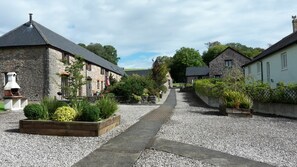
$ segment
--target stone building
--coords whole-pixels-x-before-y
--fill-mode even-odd
[[[240,53],[234,49],[230,47],[228,47],[223,51],[215,58],[209,63],[209,77],[222,77],[224,73],[225,70],[231,68],[242,68],[243,65],[251,61],[251,59]]]
[[[112,75],[115,79],[120,80],[125,73],[123,69],[114,64],[113,64],[76,44],[32,20],[32,15],[30,15],[30,20],[26,23],[7,33],[0,37],[0,71],[3,79],[0,80],[0,84],[5,85],[7,78],[6,76],[7,72],[17,72],[17,82],[21,88],[21,94],[31,100],[41,100],[44,96],[48,96],[60,98],[57,94],[57,92],[65,92],[61,89],[61,85],[67,85],[68,80],[65,71],[65,64],[74,60],[74,56],[79,55],[85,60],[85,66],[82,70],[82,73],[87,80],[87,84],[82,87],[79,91],[79,96],[91,96],[103,90],[109,84],[109,76]],[[3,89],[0,89],[0,98],[3,98]]]

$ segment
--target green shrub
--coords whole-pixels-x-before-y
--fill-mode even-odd
[[[100,109],[100,118],[105,119],[109,117],[115,113],[118,108],[116,100],[112,98],[104,97],[96,102],[96,106]]]
[[[71,102],[71,106],[77,113],[78,118],[82,113],[82,112],[85,107],[90,105],[90,102],[88,100],[84,99],[80,100],[72,100]]]
[[[100,110],[97,106],[89,104],[90,105],[85,105],[83,109],[82,110],[81,114],[79,118],[80,121],[97,121],[101,118],[99,117],[100,115]]]
[[[58,101],[57,99],[49,97],[44,97],[42,101],[41,100],[41,104],[44,108],[44,110],[48,112],[48,115],[50,119],[51,119],[53,115],[57,108],[64,106],[67,106],[67,103],[62,101]]]
[[[226,107],[231,108],[239,108],[250,109],[252,106],[252,101],[248,96],[241,92],[229,90],[224,91],[224,92],[222,97],[226,106]]]
[[[202,79],[200,80],[196,80],[194,84],[194,87],[195,91],[202,95],[206,96],[215,97],[220,97],[222,95],[225,85],[225,83],[218,79]]]
[[[132,94],[134,94],[138,96],[141,96],[144,92],[145,87],[149,92],[150,95],[156,95],[157,91],[155,82],[147,77],[143,77],[138,75],[133,75],[122,79],[122,80],[109,88],[111,92],[112,94],[113,92],[116,96],[120,96],[122,97],[128,101],[132,100]]]
[[[44,110],[43,106],[39,104],[27,104],[29,105],[25,106],[24,110],[24,114],[28,119],[35,120],[44,119],[48,119],[48,114],[46,110]]]
[[[71,107],[63,106],[64,107],[59,107],[55,112],[53,115],[53,120],[57,121],[66,122],[75,120],[76,116],[77,116],[77,112],[72,108]]]

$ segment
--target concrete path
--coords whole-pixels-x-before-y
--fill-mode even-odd
[[[227,167],[271,167],[271,165],[228,154],[222,152],[216,151],[193,145],[157,138],[156,140],[155,136],[163,124],[169,119],[176,104],[176,97],[175,90],[171,90],[165,102],[159,107],[146,115],[138,122],[116,137],[112,139],[102,146],[91,153],[80,161],[73,165],[75,167],[86,167],[84,166],[93,167],[97,166],[104,167],[108,167],[110,166],[115,167],[119,166],[124,167],[132,167],[137,160],[144,149],[152,149],[167,152],[201,161],[218,166]]]
[[[155,136],[159,130],[163,123],[164,123],[169,119],[176,104],[176,97],[175,90],[171,90],[165,102],[158,108],[154,110],[146,115],[138,122],[121,134],[114,138],[109,141],[101,147],[94,151],[74,165],[76,167],[86,167],[84,166],[92,167],[99,166],[104,167],[113,166],[120,166],[122,167],[127,166],[131,167],[137,160],[141,153]]]
[[[273,166],[265,163],[259,162],[244,158],[228,154],[218,151],[216,151],[201,147],[193,145],[178,142],[174,141],[157,138],[153,143],[151,147],[153,149],[160,151],[168,152],[174,154],[189,158],[198,160],[206,163],[211,164],[222,167],[271,167]]]

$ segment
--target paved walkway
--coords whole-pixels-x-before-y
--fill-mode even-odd
[[[99,166],[103,167],[112,166],[120,166],[122,167],[127,166],[131,167],[136,161],[142,152],[154,137],[157,133],[164,122],[165,122],[169,119],[176,104],[176,97],[175,90],[171,90],[169,95],[165,102],[158,108],[146,115],[138,122],[132,126],[124,132],[111,140],[84,158],[74,165],[76,167],[83,167],[87,166],[90,167]]]
[[[164,104],[143,117],[142,119],[124,132],[111,140],[75,164],[73,165],[76,167],[91,166],[89,167],[98,166],[106,167],[111,166],[131,167],[137,160],[141,153],[145,149],[154,149],[175,154],[194,159],[218,166],[227,167],[237,166],[246,167],[270,167],[271,165],[228,154],[222,152],[211,150],[201,147],[183,143],[158,138],[154,138],[157,133],[163,124],[169,119],[176,104],[176,97],[175,90],[171,90],[169,95]]]

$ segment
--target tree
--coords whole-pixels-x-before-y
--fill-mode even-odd
[[[77,44],[87,49],[97,55],[103,58],[112,63],[117,65],[118,62],[120,58],[117,55],[117,50],[111,45],[106,45],[104,46],[99,43],[90,43],[88,46],[82,43]]]
[[[120,59],[121,58],[117,57],[117,51],[113,46],[109,45],[106,45],[103,47],[105,52],[103,59],[104,58],[109,61],[115,64],[117,64]]]
[[[84,85],[86,84],[86,82],[83,75],[81,73],[81,69],[83,69],[84,64],[84,60],[79,56],[75,56],[75,60],[71,62],[72,63],[66,65],[65,70],[68,76],[67,75],[68,84],[63,87],[62,85],[62,89],[66,90],[69,99],[75,101],[77,98],[79,89]]]
[[[202,57],[205,64],[209,65],[210,60],[211,61],[219,54],[225,49],[228,47],[225,45],[223,45],[219,43],[220,44],[211,45],[207,45],[209,46],[208,50],[203,52],[203,56]]]
[[[220,42],[216,41],[214,42],[210,42],[206,43],[208,50],[203,52],[202,57],[205,64],[209,65],[210,60],[211,61],[217,56],[225,49],[228,47],[230,47],[234,49],[244,55],[248,57],[252,58],[256,56],[261,53],[264,49],[258,47],[254,48],[252,47],[248,47],[239,43],[233,43],[221,44]]]
[[[168,68],[165,60],[164,57],[158,56],[160,57],[157,57],[153,64],[151,77],[155,82],[158,90],[166,91],[162,89],[164,89],[164,83],[168,82],[167,81],[167,77],[166,77],[168,72]]]
[[[173,57],[172,63],[170,67],[171,71],[170,72],[172,77],[175,82],[184,82],[185,80],[185,75],[186,69],[187,67],[196,66],[203,66],[205,65],[198,51],[192,48],[190,48],[182,47],[181,49],[177,50],[174,56]]]
[[[264,52],[264,49],[257,47],[256,48],[245,46],[247,45],[243,45],[239,43],[228,43],[225,45],[231,47],[239,52],[244,55],[248,57],[252,58],[256,56],[262,52],[263,50]]]

